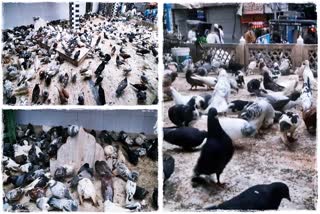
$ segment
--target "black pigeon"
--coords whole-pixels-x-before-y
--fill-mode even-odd
[[[101,177],[112,174],[111,170],[108,166],[106,162],[107,161],[96,161],[95,164],[95,171],[99,177]]]
[[[174,171],[175,166],[175,162],[174,158],[171,155],[165,154],[163,156],[163,167],[164,181],[168,180],[173,173]]]
[[[151,50],[154,57],[158,56],[158,51],[153,47],[151,47]]]
[[[109,54],[105,54],[104,57],[105,62],[108,63],[110,61],[111,57]]]
[[[105,97],[105,93],[103,88],[100,84],[99,86],[98,93],[100,105],[105,105],[106,103]]]
[[[208,175],[215,173],[217,177],[217,183],[221,186],[220,179],[220,175],[223,171],[225,167],[231,159],[234,153],[234,149],[231,138],[228,136],[222,128],[217,117],[218,113],[214,107],[209,110],[207,123],[208,125],[208,133],[207,140],[203,147],[202,147],[200,156],[194,169],[194,173],[195,177],[191,179],[194,183],[199,177],[199,176],[203,174]]]
[[[74,60],[77,60],[79,58],[80,54],[80,50],[78,50],[74,55]]]
[[[96,76],[102,75],[101,74],[103,71],[105,67],[105,63],[103,60],[101,63],[97,68],[95,72]]]
[[[136,190],[133,197],[135,197],[133,198],[137,200],[141,200],[145,199],[146,195],[150,192],[144,188],[137,185],[136,188]]]
[[[122,95],[124,90],[127,86],[127,78],[126,78],[122,80],[119,84],[116,91],[116,96],[119,97]]]
[[[186,79],[187,81],[191,86],[190,90],[194,89],[193,88],[194,86],[196,90],[198,86],[205,87],[205,85],[200,81],[192,78],[192,74],[193,74],[191,70],[187,70],[186,75]]]
[[[69,81],[69,76],[66,72],[63,78],[63,81],[62,81],[64,89],[66,87]]]
[[[138,53],[142,55],[149,54],[150,52],[150,50],[146,49],[139,49],[135,52]]]
[[[45,83],[47,87],[51,84],[51,78],[53,78],[49,75],[47,75],[45,79]]]
[[[256,93],[255,94],[260,91],[260,84],[261,84],[260,80],[256,79],[251,79],[247,84],[247,88],[248,92],[252,93]]]
[[[88,163],[84,163],[86,164],[83,164],[80,168],[77,173],[78,174],[83,173],[81,172],[85,171],[91,175],[92,178],[93,176],[93,168],[90,168],[90,165]]]
[[[60,181],[64,181],[65,178],[67,174],[67,172],[66,168],[62,167],[58,167],[55,172],[54,175],[54,179]]]
[[[277,92],[282,91],[283,91],[285,87],[281,86],[274,82],[274,81],[270,76],[268,72],[264,72],[263,77],[263,82],[264,88],[269,90]]]
[[[138,91],[137,96],[137,100],[138,104],[144,104],[147,98],[147,95],[145,91]]]
[[[132,56],[126,53],[121,53],[119,54],[123,59],[127,59],[131,57]]]
[[[39,98],[40,93],[40,89],[39,84],[36,84],[33,90],[32,95],[32,103],[37,103]]]
[[[84,95],[82,92],[80,95],[79,93],[78,100],[78,105],[84,105]]]
[[[113,56],[114,55],[116,51],[116,47],[114,45],[111,50],[111,56]]]
[[[95,46],[98,46],[101,40],[101,36],[99,36],[96,42]]]
[[[130,83],[133,87],[139,91],[143,91],[147,90],[147,86],[144,84],[134,84]]]
[[[106,33],[104,31],[104,37],[105,39],[109,39]]]
[[[287,185],[281,182],[275,182],[270,184],[264,185],[256,185],[246,190],[235,197],[219,205],[215,206],[207,207],[206,210],[215,210],[219,209],[224,210],[241,210],[245,211],[252,210],[278,210],[278,209],[283,198],[288,199],[290,202],[291,200],[289,192],[289,189]]]
[[[207,136],[207,132],[205,131],[201,131],[196,128],[190,127],[170,127],[166,128],[163,128],[164,140],[169,143],[175,145],[182,147],[184,149],[190,149],[198,146],[202,144]]]
[[[158,188],[154,188],[154,190],[152,196],[152,207],[157,210],[158,208]]]
[[[95,86],[100,85],[101,81],[102,83],[103,77],[99,76],[98,76],[95,82]]]
[[[119,66],[124,64],[124,62],[120,60],[120,58],[118,54],[116,58],[116,64],[118,68]]]

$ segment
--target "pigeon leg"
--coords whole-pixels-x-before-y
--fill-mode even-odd
[[[287,144],[288,143],[287,134],[288,133],[282,133],[281,137],[280,135],[281,141],[285,144]]]
[[[222,188],[226,186],[226,183],[221,183],[220,180],[220,173],[216,173],[217,181],[218,186],[222,187]]]
[[[95,197],[96,196],[92,196],[91,199],[94,207],[95,206],[99,206],[98,202]]]
[[[83,200],[82,195],[79,195],[79,200],[80,204],[83,204]]]

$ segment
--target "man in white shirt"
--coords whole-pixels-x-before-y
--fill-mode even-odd
[[[213,27],[213,30],[208,34],[206,39],[208,44],[220,44],[222,43],[219,29],[218,30],[218,26],[216,23]]]
[[[196,35],[195,28],[191,28],[188,33],[188,40],[190,43],[194,43],[197,39]]]

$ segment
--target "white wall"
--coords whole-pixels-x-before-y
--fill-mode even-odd
[[[135,133],[144,132],[147,134],[153,134],[153,126],[155,125],[157,118],[157,112],[149,110],[78,110],[51,110],[16,110],[16,123],[21,125],[25,125],[29,123],[36,125],[56,126],[60,125],[65,126],[72,124],[76,124],[85,128],[99,130],[110,130],[119,131],[123,130],[130,133]]]
[[[50,21],[60,19],[69,19],[69,3],[45,2],[41,3],[3,3],[3,29],[11,28],[22,25],[26,25],[33,24],[33,16],[39,16],[45,20]],[[85,7],[86,3],[81,1],[80,6],[80,13],[82,16],[85,12]],[[93,12],[96,12],[98,8],[98,4],[96,1],[93,5]]]

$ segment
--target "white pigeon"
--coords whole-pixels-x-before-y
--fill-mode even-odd
[[[37,207],[42,211],[48,212],[47,211],[49,210],[50,206],[48,203],[49,199],[48,197],[40,197],[42,198],[37,198],[36,203]]]
[[[136,182],[129,180],[127,180],[126,187],[126,204],[128,205],[133,203],[133,197],[136,191]]]
[[[255,60],[253,61],[252,61],[248,64],[246,72],[247,76],[249,74],[254,74],[257,70],[257,61]]]
[[[176,105],[185,105],[194,97],[195,97],[195,107],[198,109],[202,109],[202,107],[205,101],[204,98],[198,95],[194,96],[189,95],[183,95],[178,92],[175,88],[171,87],[170,88],[172,95],[174,101]]]
[[[91,180],[87,178],[82,178],[79,182],[77,188],[77,190],[79,198],[80,204],[83,204],[83,199],[91,199],[94,205],[97,205],[97,203],[95,187]]]
[[[228,98],[231,91],[231,83],[227,73],[224,69],[220,69],[218,79],[218,81],[213,92],[212,98],[210,99],[209,104],[204,113],[207,114],[210,108],[215,107],[219,114],[220,113],[226,113],[228,110]]]
[[[193,78],[200,81],[204,84],[207,85],[208,88],[212,88],[216,86],[214,85],[216,85],[218,80],[217,79],[217,78],[209,76],[205,76],[193,75]]]
[[[307,84],[310,89],[315,90],[317,89],[317,82],[314,77],[312,70],[310,69],[310,65],[309,60],[305,60],[302,64],[302,65],[304,69],[303,74],[303,78],[304,84]]]
[[[289,75],[290,73],[290,60],[288,59],[282,59],[280,64],[279,69],[282,75]]]
[[[4,167],[13,171],[18,171],[20,166],[20,165],[15,162],[15,161],[8,157],[4,156],[2,158],[2,163],[4,166]]]

